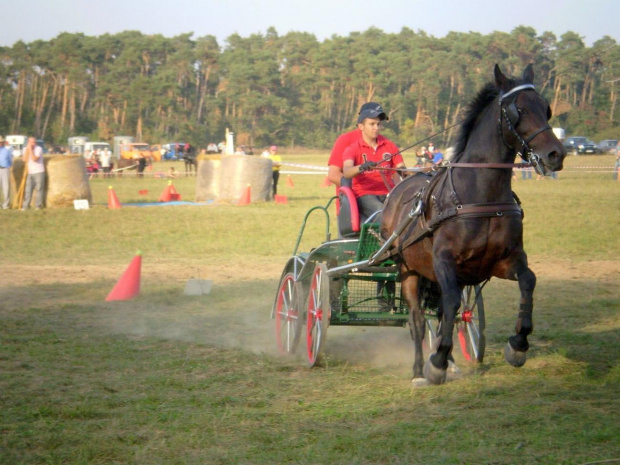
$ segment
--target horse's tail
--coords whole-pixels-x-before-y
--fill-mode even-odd
[[[439,284],[428,279],[420,275],[418,282],[418,296],[420,308],[436,310],[438,309],[441,296],[441,290]]]

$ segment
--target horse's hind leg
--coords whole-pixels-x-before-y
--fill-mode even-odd
[[[418,284],[419,276],[410,272],[406,272],[402,274],[401,288],[403,296],[408,305],[409,311],[409,326],[414,345],[414,353],[413,376],[412,382],[418,384],[424,380],[423,371],[423,367],[424,361],[423,357],[422,342],[425,331],[425,320],[419,305]]]
[[[533,294],[536,284],[536,275],[526,266],[522,271],[517,273],[517,277],[521,294],[520,308],[515,329],[516,334],[510,337],[505,350],[505,357],[508,363],[516,367],[520,367],[524,365],[526,361],[526,352],[529,348],[529,343],[526,337],[533,331],[532,311],[533,313]]]

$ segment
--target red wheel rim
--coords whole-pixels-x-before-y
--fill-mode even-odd
[[[321,287],[322,273],[320,268],[316,269],[313,275],[312,282],[309,294],[306,325],[307,353],[308,361],[311,366],[316,363],[322,340],[322,332],[324,327],[323,320],[324,316],[321,292]]]
[[[295,323],[299,316],[299,311],[296,307],[294,295],[294,280],[292,275],[288,275],[283,281],[278,292],[278,298],[276,307],[275,318],[276,341],[278,349],[281,353],[291,353],[294,348],[293,345],[294,339]],[[283,335],[287,336],[283,339]]]

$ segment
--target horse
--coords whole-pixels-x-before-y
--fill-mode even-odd
[[[412,382],[416,384],[441,384],[445,382],[448,363],[453,346],[453,330],[464,286],[483,284],[493,277],[518,281],[521,297],[515,332],[509,339],[505,351],[506,361],[516,367],[524,366],[529,345],[527,337],[533,330],[533,294],[537,278],[529,267],[523,244],[522,210],[518,199],[511,189],[512,171],[517,153],[541,174],[562,169],[566,152],[548,124],[551,114],[549,103],[535,91],[533,66],[529,64],[520,79],[506,77],[496,64],[494,70],[494,81],[487,83],[469,104],[459,129],[453,158],[432,175],[420,173],[407,177],[392,190],[384,206],[380,230],[383,238],[396,237],[390,252],[399,266],[402,293],[409,309],[408,321],[415,351]],[[429,292],[438,299],[439,334],[433,345],[434,351],[424,364],[422,346],[425,330],[425,320],[420,307],[421,301],[429,297]]]
[[[196,156],[191,148],[190,151],[185,152],[182,158],[183,158],[185,169],[185,175],[188,176],[192,173],[192,169],[195,175],[197,171],[197,163]]]

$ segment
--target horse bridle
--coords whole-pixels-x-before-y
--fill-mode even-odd
[[[530,142],[541,133],[552,129],[548,124],[537,130],[525,140],[516,130],[520,119],[520,112],[515,102],[518,93],[525,90],[532,90],[536,92],[535,88],[533,84],[524,84],[515,87],[506,93],[500,93],[498,100],[500,108],[500,118],[498,118],[498,131],[503,143],[511,150],[517,150],[506,141],[502,127],[503,120],[505,120],[508,129],[521,145],[521,150],[517,152],[523,159],[532,164],[535,170],[538,174],[545,175],[544,169],[540,163],[540,156],[533,151],[529,145]],[[505,99],[514,94],[512,101],[507,106],[504,106]],[[548,119],[552,116],[548,114]]]

